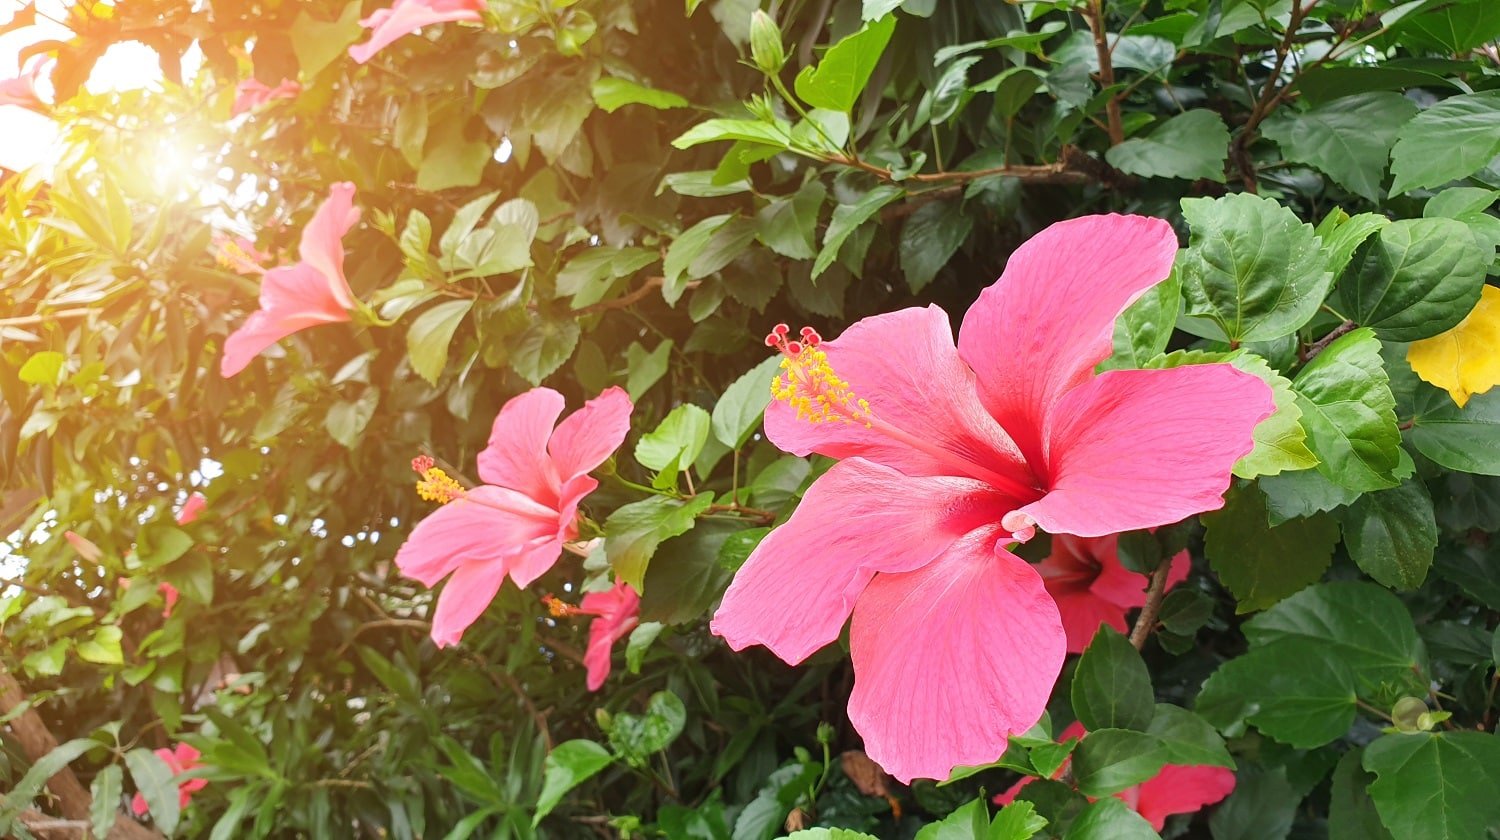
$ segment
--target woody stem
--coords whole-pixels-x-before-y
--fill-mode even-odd
[[[1167,580],[1172,566],[1170,558],[1162,560],[1151,575],[1146,602],[1136,620],[1129,637],[1130,642],[1137,650],[1141,650],[1150,634],[1157,624],[1165,592]]]

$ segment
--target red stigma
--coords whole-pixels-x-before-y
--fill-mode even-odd
[[[433,468],[435,464],[434,460],[430,456],[422,455],[412,459],[411,465],[413,470],[419,474],[424,474],[429,470]]]
[[[789,340],[790,328],[786,323],[778,323],[766,336],[764,340],[767,347],[775,348],[785,355],[790,356],[798,356],[804,349],[817,347],[822,341],[821,337],[815,329],[809,326],[802,327],[799,332],[802,341]]]
[[[799,355],[803,349],[802,343],[795,341],[787,342],[785,349],[787,354],[791,356]]]
[[[775,348],[779,346],[782,340],[780,336],[773,332],[766,335],[764,342],[767,347]]]
[[[790,333],[790,327],[785,323],[778,323],[773,329],[772,333],[780,338],[784,339]]]

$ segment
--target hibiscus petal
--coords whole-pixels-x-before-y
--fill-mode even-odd
[[[979,401],[973,372],[959,358],[946,312],[935,306],[905,309],[860,320],[835,339],[820,345],[836,375],[849,383],[854,398],[867,400],[878,425],[835,420],[815,423],[798,418],[796,409],[782,401],[773,401],[765,412],[766,435],[781,449],[804,456],[813,452],[840,459],[857,456],[895,468],[909,475],[976,475],[976,467],[1027,482],[1019,452]],[[894,438],[880,429],[885,423],[905,434],[906,439]]]
[[[1021,245],[1010,257],[1000,279],[982,293],[963,319],[957,352],[977,374],[982,401],[1034,465],[1042,455],[1042,431],[1051,407],[1069,390],[1089,379],[1095,366],[1110,353],[1114,322],[1122,311],[1149,288],[1168,277],[1178,244],[1170,225],[1159,219],[1137,216],[1104,215],[1084,217],[1054,224]]]
[[[355,304],[352,292],[344,275],[344,248],[342,239],[360,218],[360,210],[353,206],[354,184],[347,182],[337,182],[330,187],[330,196],[320,204],[312,219],[302,231],[299,252],[302,262],[319,272],[326,296],[344,310],[354,309]]]
[[[1138,802],[1135,809],[1160,832],[1168,815],[1193,813],[1208,805],[1221,801],[1234,790],[1236,779],[1235,774],[1226,768],[1207,766],[1180,766],[1168,765],[1156,776],[1140,785]]]
[[[815,481],[788,522],[768,534],[737,573],[713,619],[710,628],[736,650],[762,643],[785,661],[794,665],[838,637],[862,590],[877,571],[911,571],[934,561],[959,537],[1000,518],[1008,501],[977,480],[949,477],[909,477],[889,467],[857,458],[841,462]]]
[[[555,505],[558,500],[560,482],[556,467],[546,449],[557,419],[564,407],[564,397],[550,388],[534,388],[509,400],[495,417],[487,446],[478,456],[478,472],[485,482],[517,490],[544,504]]]
[[[957,765],[979,765],[995,761],[1006,749],[1008,736],[1028,730],[1041,717],[1065,657],[1065,635],[1054,603],[1033,567],[1014,555],[993,547],[1001,530],[987,527],[956,541],[939,559],[913,572],[877,575],[857,600],[850,643],[856,679],[849,704],[849,718],[864,739],[866,754],[904,784],[917,777],[945,779]]]
[[[619,387],[610,387],[563,420],[552,434],[547,449],[563,481],[590,472],[601,464],[620,446],[629,430],[633,405],[627,393]]]
[[[1086,591],[1060,593],[1052,592],[1067,638],[1067,653],[1081,654],[1089,645],[1101,626],[1108,625],[1123,634],[1129,629],[1125,619],[1126,609]]]
[[[1146,575],[1128,570],[1120,562],[1117,554],[1112,554],[1107,558],[1101,558],[1101,570],[1089,588],[1090,593],[1124,609],[1144,607],[1149,579]],[[1168,591],[1187,577],[1191,569],[1191,558],[1185,549],[1172,558],[1164,592]]]
[[[380,10],[361,22],[365,27],[374,27],[369,42],[349,47],[349,54],[358,63],[366,63],[378,51],[403,36],[431,24],[452,21],[479,21],[484,4],[482,0],[398,0],[389,10]]]
[[[493,565],[503,577],[512,557],[540,540],[552,539],[556,530],[555,514],[521,494],[504,488],[483,486],[466,491],[466,496],[441,507],[418,523],[396,555],[395,562],[401,573],[430,587],[465,563],[481,562]]]
[[[1162,370],[1111,370],[1067,394],[1057,405],[1048,438],[1051,491],[1040,500],[1019,509],[1047,532],[1092,536],[1160,526],[1221,507],[1233,464],[1253,448],[1252,432],[1256,424],[1274,411],[1271,390],[1262,380],[1224,363]]]
[[[484,561],[473,561],[460,566],[456,569],[438,597],[432,622],[431,637],[439,648],[457,644],[466,630],[481,616],[495,597],[505,578],[504,566]]]
[[[587,669],[587,689],[595,692],[602,686],[611,670],[611,650],[613,645],[631,632],[638,623],[640,598],[625,582],[619,582],[610,590],[584,595],[579,610],[599,616],[591,622],[584,662]]]
[[[297,312],[259,310],[251,314],[242,325],[227,337],[221,362],[221,376],[228,379],[240,372],[259,354],[282,339],[301,330],[328,323],[348,320],[348,316],[340,311],[341,317],[332,317],[327,314],[313,311]],[[278,269],[267,274],[268,281],[272,274],[289,269]]]

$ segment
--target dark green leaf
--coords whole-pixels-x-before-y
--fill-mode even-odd
[[[1400,589],[1415,589],[1424,581],[1432,562],[1438,538],[1437,525],[1431,498],[1421,479],[1409,479],[1397,488],[1364,494],[1338,514],[1347,551],[1352,559],[1369,575],[1387,586]]]
[[[1087,729],[1092,731],[1114,728],[1144,731],[1152,720],[1154,705],[1150,676],[1140,655],[1124,636],[1107,625],[1101,626],[1079,661],[1072,681],[1071,696],[1074,711]]]
[[[1390,151],[1402,126],[1416,114],[1418,109],[1414,102],[1395,92],[1374,91],[1336,99],[1302,112],[1278,109],[1264,125],[1263,133],[1279,145],[1286,159],[1316,167],[1348,190],[1377,203],[1383,196],[1382,182]]]
[[[1171,758],[1171,752],[1159,738],[1144,733],[1118,729],[1102,729],[1089,732],[1074,752],[1072,770],[1079,791],[1090,797],[1104,797],[1141,783],[1156,775]]]
[[[1493,391],[1472,397],[1464,408],[1458,408],[1444,392],[1428,389],[1424,397],[1419,398],[1416,415],[1411,420],[1410,442],[1418,451],[1441,466],[1464,472],[1500,477],[1500,391]]]
[[[1355,322],[1374,329],[1383,339],[1406,342],[1435,336],[1457,325],[1478,303],[1488,261],[1465,224],[1448,218],[1403,219],[1382,227],[1374,238],[1364,243],[1339,287],[1341,309]]]
[[[1367,788],[1384,825],[1395,837],[1432,838],[1436,840],[1467,840],[1484,836],[1488,830],[1500,826],[1500,798],[1494,794],[1500,787],[1500,735],[1471,731],[1448,731],[1440,732],[1388,734],[1372,743],[1364,750],[1363,768],[1379,777]]]
[[[1395,180],[1390,196],[1419,188],[1440,186],[1452,180],[1469,176],[1488,164],[1500,151],[1500,89],[1450,97],[1422,112],[1404,126],[1392,151],[1392,170]]]
[[[1357,748],[1346,753],[1340,760],[1333,773],[1330,792],[1328,824],[1329,840],[1393,840],[1392,835],[1382,824],[1366,788],[1376,777],[1362,768],[1363,748]]]
[[[1148,821],[1118,798],[1107,796],[1090,803],[1082,810],[1063,836],[1065,840],[1158,840],[1159,836]]]
[[[1168,119],[1144,138],[1132,138],[1109,148],[1106,153],[1106,161],[1120,171],[1143,177],[1166,177],[1192,180],[1205,179],[1221,182],[1225,181],[1224,164],[1229,148],[1229,133],[1221,117],[1211,109],[1193,109]]]
[[[1225,508],[1202,516],[1207,529],[1204,552],[1221,581],[1236,595],[1238,611],[1243,613],[1266,608],[1319,579],[1331,561],[1333,550],[1339,539],[1337,522],[1325,515],[1293,520],[1269,529],[1265,496],[1257,489],[1247,486],[1227,493]]]
[[[967,238],[972,228],[972,217],[964,212],[960,200],[929,202],[918,208],[907,220],[902,230],[899,246],[900,263],[909,288],[915,293],[920,292],[948,262]]]
[[[132,781],[147,803],[152,819],[158,829],[169,836],[175,832],[180,816],[178,785],[174,780],[171,768],[150,749],[136,748],[126,753],[124,757],[131,774]]]

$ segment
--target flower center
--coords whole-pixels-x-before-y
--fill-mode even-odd
[[[218,247],[215,255],[216,261],[220,266],[248,274],[262,274],[266,271],[234,238],[226,237],[217,243]]]
[[[465,491],[461,484],[447,474],[441,469],[436,467],[432,458],[424,455],[413,458],[412,467],[422,478],[416,485],[417,494],[424,500],[445,504],[465,496]]]
[[[541,599],[548,609],[551,616],[555,618],[562,618],[571,617],[579,613],[579,609],[561,600],[550,594],[548,594]]]

